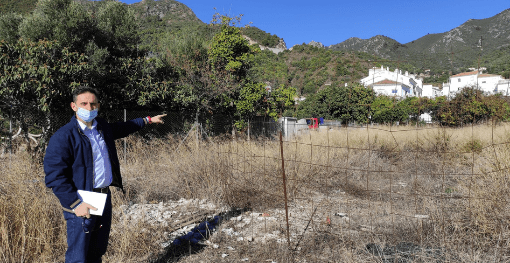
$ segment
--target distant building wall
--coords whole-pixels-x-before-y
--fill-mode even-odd
[[[479,74],[478,71],[474,71],[470,72],[465,72],[454,75],[449,78],[449,84],[443,84],[443,94],[451,98],[455,96],[462,88],[469,87],[478,88],[487,94],[506,93],[506,89],[504,86],[508,80],[503,79],[502,75],[484,74]]]
[[[401,97],[416,96],[422,96],[423,88],[423,80],[407,72],[403,72],[398,69],[393,70],[395,71],[390,71],[388,67],[385,69],[382,65],[381,68],[375,68],[369,69],[369,76],[366,77],[360,80],[360,83],[366,87],[373,87],[376,94],[392,95]],[[396,87],[391,90],[391,84],[394,84]]]

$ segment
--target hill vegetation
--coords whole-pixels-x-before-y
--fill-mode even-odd
[[[362,39],[352,38],[338,44],[328,47],[333,50],[351,50],[367,52],[387,59],[405,61],[412,64],[416,71],[423,72],[428,69],[434,77],[428,81],[436,81],[447,78],[448,74],[455,74],[466,71],[470,67],[477,67],[480,55],[486,59],[481,60],[480,67],[488,67],[488,73],[499,74],[508,74],[506,67],[492,65],[498,55],[508,56],[508,37],[510,33],[509,21],[510,17],[510,8],[490,18],[484,19],[471,19],[458,27],[444,33],[429,34],[408,43],[402,44],[390,38],[383,36],[376,36],[369,39]]]
[[[276,54],[267,50],[261,51],[257,45],[250,46],[242,36],[247,36],[262,46],[275,47],[281,42],[280,38],[255,27],[242,26],[240,17],[232,18],[216,14],[209,25],[200,21],[188,7],[174,0],[148,0],[129,5],[114,1],[51,0],[40,2],[34,11],[23,16],[7,13],[0,18],[0,37],[5,41],[3,53],[8,54],[15,52],[29,52],[22,45],[36,45],[43,53],[56,48],[63,59],[70,59],[68,65],[80,66],[81,70],[59,76],[58,93],[37,94],[29,104],[19,99],[19,105],[36,105],[43,111],[54,110],[52,101],[62,100],[69,93],[68,86],[85,84],[104,88],[105,97],[112,100],[112,109],[133,104],[208,116],[227,115],[239,129],[253,116],[304,116],[319,115],[363,122],[367,120],[370,110],[362,114],[343,111],[332,113],[332,101],[322,110],[312,107],[324,102],[328,97],[345,96],[346,92],[356,90],[359,79],[366,76],[370,68],[384,66],[401,69],[417,75],[429,68],[431,72],[424,82],[440,84],[447,81],[449,75],[463,70],[479,60],[492,72],[509,76],[510,47],[499,39],[485,41],[483,54],[477,51],[478,47],[466,43],[475,42],[489,27],[503,35],[509,30],[503,22],[510,14],[509,9],[490,19],[468,21],[458,28],[443,34],[428,35],[410,43],[403,44],[384,36],[377,36],[368,40],[352,38],[342,43],[326,48],[303,44]],[[34,91],[55,84],[56,71],[37,81],[31,81]],[[370,94],[361,96],[372,99],[357,103],[376,108],[391,104]],[[29,74],[23,79],[13,79],[3,75],[10,87],[26,85],[24,81],[35,79],[36,74]],[[308,101],[299,106],[293,105],[294,95],[308,97]],[[382,122],[403,121],[405,114],[381,119]],[[33,65],[25,70],[35,70],[42,61],[34,60]],[[25,54],[28,58],[41,58],[36,52]],[[14,73],[18,62],[8,61]],[[448,38],[448,46],[436,44]]]
[[[272,48],[276,47],[279,43],[280,42],[280,38],[276,35],[272,35],[256,27],[248,26],[250,27],[246,27],[241,30],[242,34],[247,36],[252,39],[256,41],[261,45]]]
[[[299,219],[304,207],[312,215],[303,217],[305,222],[296,233],[303,236],[300,251],[278,243],[236,241],[236,250],[206,249],[204,259],[189,258],[189,262],[227,260],[219,251],[231,253],[230,261],[244,261],[246,254],[259,260],[271,253],[271,260],[286,261],[291,254],[301,253],[303,261],[317,261],[319,256],[327,255],[324,261],[341,259],[346,262],[360,262],[356,251],[365,251],[374,241],[374,233],[383,244],[410,239],[424,247],[431,244],[442,260],[471,262],[474,254],[482,262],[501,261],[509,252],[500,248],[508,240],[508,210],[503,201],[508,194],[506,170],[497,160],[509,156],[506,124],[494,137],[494,127],[482,127],[481,135],[473,136],[474,125],[467,129],[434,128],[395,133],[394,123],[411,122],[419,126],[419,114],[427,112],[444,126],[460,126],[490,119],[494,122],[510,119],[510,108],[502,96],[488,96],[468,87],[450,100],[440,97],[434,99],[376,96],[373,91],[357,84],[370,68],[382,65],[418,73],[424,67],[405,57],[395,59],[383,53],[404,50],[404,46],[381,36],[377,40],[389,43],[379,54],[355,50],[338,50],[302,45],[276,54],[248,43],[243,34],[269,46],[273,45],[277,37],[256,29],[243,29],[239,18],[215,14],[210,25],[197,20],[191,10],[173,0],[144,1],[132,7],[116,1],[96,1],[47,0],[39,2],[33,11],[22,14],[7,13],[0,17],[0,108],[0,117],[11,116],[20,123],[24,134],[28,134],[29,123],[45,132],[36,150],[43,151],[48,138],[59,126],[63,112],[69,111],[72,89],[81,85],[97,87],[102,95],[101,115],[116,109],[172,111],[189,120],[199,119],[205,126],[217,123],[221,117],[225,132],[243,131],[249,121],[262,116],[271,121],[280,116],[323,117],[349,123],[388,123],[388,127],[328,130],[324,133],[312,132],[287,146],[283,158],[282,145],[273,139],[245,142],[240,140],[179,142],[170,137],[163,140],[133,141],[125,168],[126,195],[117,195],[116,203],[130,206],[134,203],[160,202],[180,198],[212,199],[222,206],[256,209],[274,216],[282,212],[280,167],[286,159],[289,183],[292,220]],[[20,152],[8,166],[4,158],[0,170],[6,177],[0,188],[0,249],[6,262],[38,261],[49,262],[62,261],[65,248],[61,209],[41,180],[33,177],[45,173],[30,151]],[[147,261],[158,254],[159,246],[176,225],[154,226],[143,223],[132,225],[117,220],[106,261],[112,262]],[[480,59],[494,72],[508,72],[508,45],[484,51]],[[329,216],[347,196],[352,207],[366,212],[350,212],[346,235],[337,234]],[[215,242],[223,244],[238,237],[217,230]],[[283,233],[282,219],[275,222],[265,233]],[[438,81],[444,76],[442,64],[452,64],[444,59],[431,77]],[[430,217],[419,226],[411,216],[421,213]],[[331,200],[335,208],[315,202],[317,195],[322,200]],[[293,99],[298,96],[307,96],[306,100],[296,105]],[[311,221],[316,226],[318,231],[306,231]],[[372,262],[376,257],[370,254],[364,256],[366,262]],[[240,221],[224,220],[237,228]],[[185,247],[183,255],[190,255],[191,247]],[[453,131],[471,136],[452,136]],[[404,219],[394,220],[398,214]],[[331,199],[335,194],[339,201]]]
[[[0,3],[0,14],[2,14],[13,13],[13,12],[21,14],[27,14],[34,10],[35,7],[37,3],[37,0],[1,0]]]
[[[32,14],[24,16],[9,14],[2,16],[0,27],[1,36],[3,40],[0,44],[0,57],[4,70],[0,76],[0,100],[11,102],[13,115],[23,122],[28,120],[22,117],[30,112],[38,115],[36,125],[42,126],[49,122],[51,129],[45,130],[48,135],[58,126],[55,119],[59,112],[65,112],[73,88],[80,85],[86,85],[98,88],[111,109],[146,107],[151,109],[177,111],[191,120],[198,116],[212,123],[215,116],[224,116],[225,127],[242,129],[251,118],[258,115],[276,118],[281,109],[292,104],[295,94],[295,88],[284,84],[273,88],[271,93],[266,93],[265,84],[250,74],[254,58],[260,51],[258,47],[249,45],[241,33],[239,18],[232,18],[216,14],[210,26],[199,23],[185,24],[155,33],[140,30],[144,20],[131,7],[116,1],[104,1],[85,4],[69,0],[40,1]],[[147,45],[148,35],[157,45]],[[108,108],[103,108],[104,115],[108,113]],[[160,1],[168,4],[175,1]],[[171,5],[177,8],[183,6]]]

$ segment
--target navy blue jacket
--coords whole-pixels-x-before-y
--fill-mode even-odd
[[[44,160],[45,183],[47,187],[51,188],[56,196],[59,200],[64,210],[70,212],[81,202],[76,190],[83,190],[92,191],[93,187],[94,179],[93,155],[90,140],[82,131],[75,116],[73,116],[70,122],[65,125],[55,132],[50,139],[45,155]],[[114,140],[125,137],[139,130],[145,126],[143,118],[134,119],[126,122],[109,123],[97,116],[97,128],[104,140],[107,147],[112,169],[112,181],[111,186],[115,186],[123,189],[122,181],[119,162]]]

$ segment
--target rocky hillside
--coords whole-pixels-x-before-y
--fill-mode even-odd
[[[282,40],[284,39],[280,39],[278,44],[272,47],[270,46],[265,46],[260,43],[257,41],[245,35],[243,35],[246,40],[248,40],[248,41],[250,45],[257,44],[258,44],[261,50],[269,50],[276,54],[277,54],[286,50],[286,43]]]
[[[201,22],[190,8],[180,2],[173,0],[142,0],[139,2],[128,5],[133,8],[137,14],[142,20],[163,21],[169,24],[180,22]],[[18,13],[29,13],[35,9],[38,0],[0,0],[0,14],[13,12]],[[90,0],[72,0],[86,6],[90,10],[94,10],[98,2]]]
[[[204,24],[189,7],[182,3],[174,0],[141,0],[128,6],[132,8],[139,19],[141,28],[141,33],[144,40],[147,45],[156,44],[158,35],[167,32],[192,24]],[[276,53],[280,52],[287,49],[284,40],[276,36],[254,27],[243,29],[243,33],[254,43],[258,43],[262,49],[269,49]],[[37,0],[0,0],[0,14],[11,13],[11,12],[24,14],[29,13],[35,9]],[[100,3],[96,1],[86,0],[72,0],[85,6],[89,11],[93,12]]]
[[[143,0],[136,3],[131,4],[130,7],[132,7],[140,18],[144,20],[155,21],[161,21],[168,24],[173,24],[187,22],[193,22],[202,23],[190,8],[183,4],[174,0]]]
[[[330,49],[335,50],[353,50],[357,51],[364,52],[375,55],[385,58],[390,58],[402,45],[395,40],[385,36],[378,35],[368,39],[362,39],[355,37],[350,38],[343,42],[335,45],[329,46]]]
[[[423,69],[432,69],[438,71],[445,70],[460,71],[464,68],[476,65],[479,55],[484,55],[503,48],[510,45],[510,8],[490,18],[484,19],[473,19],[469,20],[458,27],[447,32],[436,34],[429,34],[408,43],[402,44],[393,39],[383,36],[377,36],[367,39],[351,38],[341,43],[334,45],[328,47],[333,50],[352,50],[365,52],[389,59],[413,61],[416,66]]]
[[[279,76],[280,82],[289,82],[305,93],[312,92],[329,83],[337,83],[354,82],[364,75],[369,67],[383,65],[419,74],[429,72],[424,82],[439,84],[447,80],[449,75],[464,71],[471,67],[477,67],[480,60],[480,66],[488,68],[489,73],[500,74],[510,77],[510,15],[510,8],[490,18],[477,20],[473,19],[447,32],[436,34],[429,34],[408,43],[403,44],[386,36],[378,35],[368,39],[351,38],[341,43],[326,48],[319,42],[313,41],[304,46],[300,45],[287,49],[284,39],[255,27],[244,28],[242,34],[253,44],[257,43],[263,50],[271,50],[275,57],[269,56],[263,59],[265,67],[274,68],[283,63],[288,70],[284,76]],[[190,25],[198,29],[206,27],[204,23],[199,19],[189,7],[175,0],[142,0],[128,6],[133,9],[140,21],[140,31],[145,47],[151,48],[158,45],[162,37],[167,37],[168,33]],[[37,0],[22,0],[18,1],[0,0],[0,12],[12,12],[25,13],[34,8]],[[73,0],[83,4],[92,12],[100,2],[88,0]],[[369,61],[374,65],[357,66],[356,63],[365,63]],[[337,55],[332,51],[341,51]]]

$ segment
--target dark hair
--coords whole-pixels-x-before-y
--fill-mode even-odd
[[[77,96],[88,92],[94,94],[98,102],[99,102],[99,91],[96,89],[91,87],[85,86],[78,86],[72,93],[73,98],[73,102],[75,102],[76,104],[77,98]]]

